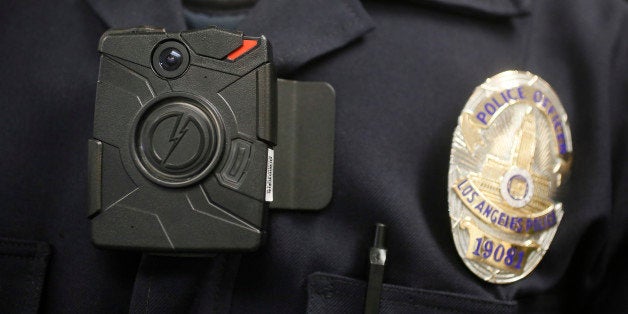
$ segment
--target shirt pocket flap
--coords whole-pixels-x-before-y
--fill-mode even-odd
[[[517,311],[517,303],[513,301],[507,301],[484,299],[469,295],[438,291],[420,289],[384,284],[380,301],[380,313],[449,313],[453,312],[472,313],[512,313]],[[318,272],[311,274],[308,278],[308,296],[307,313],[363,313],[366,291],[366,283],[359,280],[341,276]]]
[[[39,307],[42,290],[50,253],[50,248],[48,244],[44,242],[34,241],[29,241],[5,238],[0,238],[0,312],[5,313],[37,313]]]

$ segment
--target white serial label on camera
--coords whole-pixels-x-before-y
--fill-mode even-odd
[[[274,201],[273,200],[273,181],[274,159],[274,150],[272,149],[268,149],[267,168],[266,177],[265,200],[265,201],[270,202]]]

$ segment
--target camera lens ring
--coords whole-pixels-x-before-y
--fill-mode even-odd
[[[190,58],[189,53],[186,47],[180,42],[173,40],[170,40],[159,43],[152,52],[152,67],[156,74],[165,78],[175,78],[183,74],[188,69]]]

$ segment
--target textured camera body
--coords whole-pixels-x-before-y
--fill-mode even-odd
[[[94,117],[94,138],[89,141],[89,214],[91,221],[93,242],[101,248],[132,249],[161,253],[197,253],[232,250],[238,251],[255,250],[263,241],[265,216],[272,196],[272,159],[277,137],[277,89],[269,42],[263,37],[254,38],[214,28],[180,33],[167,33],[161,29],[140,28],[109,31],[102,36],[99,45],[101,56]]]

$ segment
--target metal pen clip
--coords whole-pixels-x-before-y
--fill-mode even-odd
[[[376,224],[374,243],[369,252],[369,273],[367,291],[365,303],[365,314],[371,314],[378,313],[383,282],[383,276],[385,267],[387,251],[385,247],[386,233],[386,225],[379,223]]]

